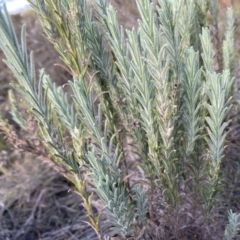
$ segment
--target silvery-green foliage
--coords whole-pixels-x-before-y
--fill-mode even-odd
[[[214,53],[213,46],[211,42],[210,33],[208,29],[204,28],[203,27],[202,34],[200,37],[202,44],[203,50],[202,57],[204,64],[205,69],[204,73],[206,81],[204,88],[206,89],[204,91],[208,97],[208,101],[204,103],[207,113],[206,117],[208,136],[206,139],[209,149],[209,180],[206,187],[207,191],[205,196],[206,206],[208,212],[213,207],[214,197],[219,190],[219,177],[220,165],[222,160],[224,156],[225,142],[226,134],[227,136],[226,128],[230,122],[225,122],[226,117],[231,108],[230,103],[232,91],[231,90],[234,82],[234,78],[231,78],[230,73],[228,69],[224,70],[222,74],[217,74],[214,70]]]
[[[199,116],[200,114],[200,108],[202,107],[201,96],[202,86],[201,79],[202,73],[201,69],[199,65],[199,53],[194,51],[193,48],[189,48],[186,52],[186,63],[184,67],[184,72],[182,82],[185,90],[183,102],[183,110],[184,112],[183,121],[186,133],[187,133],[186,156],[186,161],[189,161],[190,156],[194,154],[196,149],[195,145],[198,139],[201,138],[200,131],[201,129]]]
[[[213,44],[211,41],[210,33],[209,29],[205,28],[203,28],[200,37],[202,45],[203,50],[202,54],[202,58],[204,63],[205,74],[206,76],[207,72],[213,72],[214,70],[214,51]]]
[[[46,95],[42,91],[42,82],[44,75],[45,75],[43,71],[41,72],[38,86],[37,87],[36,80],[33,51],[31,52],[29,61],[28,58],[27,49],[25,36],[26,32],[25,29],[25,25],[22,29],[22,33],[21,37],[22,41],[21,51],[10,19],[9,14],[6,14],[7,11],[5,5],[1,8],[1,13],[0,22],[1,26],[0,30],[1,34],[1,47],[3,51],[7,57],[6,63],[12,71],[18,80],[21,87],[17,89],[23,95],[30,109],[32,114],[39,122],[40,131],[42,132],[44,137],[43,141],[51,148],[53,154],[62,161],[62,163],[76,171],[72,165],[72,154],[68,154],[66,150],[60,134],[58,129],[53,124],[50,112],[50,107],[46,100]]]
[[[235,62],[234,43],[234,29],[235,29],[234,25],[234,21],[233,12],[231,8],[228,8],[227,11],[227,30],[225,34],[225,39],[223,42],[223,59],[224,67],[225,69],[229,69],[230,71],[231,76],[234,77],[235,75]]]
[[[147,191],[142,188],[143,187],[139,185],[134,189],[135,191],[136,196],[135,199],[137,204],[135,209],[136,213],[136,219],[138,222],[139,226],[146,224],[147,220],[147,203],[148,205],[147,198]]]
[[[11,104],[11,110],[10,112],[14,121],[23,129],[27,130],[27,122],[25,118],[24,117],[23,113],[22,113],[20,108],[19,107],[16,99],[12,90],[9,90],[8,95],[9,100]]]
[[[228,27],[223,51],[224,69],[222,73],[215,73],[215,54],[210,32],[207,27],[207,11],[211,10],[216,25],[218,13],[218,1],[192,0],[158,0],[157,7],[149,0],[136,0],[140,16],[138,28],[126,31],[118,24],[117,11],[105,0],[95,0],[97,6],[94,12],[88,10],[86,1],[78,0],[69,1],[63,0],[29,0],[37,13],[45,35],[54,46],[72,77],[68,82],[71,93],[65,92],[63,86],[57,87],[44,70],[40,71],[39,82],[36,77],[33,53],[27,53],[25,26],[23,27],[20,47],[5,6],[1,7],[0,24],[0,46],[6,55],[6,63],[18,80],[17,89],[22,96],[31,114],[38,123],[40,139],[48,149],[51,157],[65,165],[71,174],[67,176],[76,186],[76,192],[83,198],[84,206],[88,214],[90,223],[98,235],[103,240],[100,221],[102,213],[94,214],[91,203],[94,195],[101,205],[110,225],[112,233],[138,238],[147,231],[148,224],[152,224],[152,217],[158,220],[158,212],[162,205],[172,207],[164,210],[167,214],[182,204],[184,193],[181,186],[186,184],[191,194],[205,201],[203,208],[208,215],[216,202],[217,192],[221,189],[220,180],[221,163],[223,159],[229,122],[226,118],[231,108],[230,103],[234,84],[233,31],[233,19],[231,10],[228,10]],[[128,138],[132,140],[131,151],[138,156],[134,167],[130,167],[128,154],[123,150]],[[22,123],[21,116],[14,107],[13,115],[16,120]],[[65,136],[71,136],[70,144],[65,142]]]
[[[218,7],[219,1],[217,0],[214,0],[210,1],[210,10],[212,14],[213,18],[214,24],[218,24],[218,17],[219,11]]]
[[[228,219],[229,222],[225,230],[225,239],[227,240],[231,240],[236,237],[240,229],[240,214],[234,213],[233,213],[231,209],[229,212]]]

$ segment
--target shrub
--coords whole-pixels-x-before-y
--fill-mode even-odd
[[[30,0],[31,5],[37,13],[46,37],[54,46],[65,65],[59,65],[71,73],[72,79],[68,81],[69,91],[64,91],[63,86],[57,87],[44,70],[40,70],[39,80],[36,76],[33,51],[28,55],[26,43],[26,26],[22,27],[21,46],[18,42],[9,16],[4,5],[1,9],[0,22],[0,45],[6,56],[6,63],[17,79],[16,89],[38,127],[36,131],[41,143],[41,150],[31,142],[25,141],[22,147],[40,155],[47,149],[50,157],[64,175],[75,185],[77,193],[81,196],[89,218],[89,223],[94,229],[101,240],[115,235],[130,239],[192,239],[198,235],[199,239],[210,238],[204,224],[209,222],[222,188],[222,176],[221,163],[225,160],[224,150],[227,146],[226,139],[230,122],[229,113],[234,102],[232,98],[235,90],[234,80],[234,22],[232,9],[228,9],[226,37],[221,48],[218,26],[218,1],[192,0],[159,0],[156,5],[147,0],[136,0],[140,18],[137,29],[125,30],[118,23],[116,10],[105,0],[95,0],[97,5],[94,14],[87,7],[85,0],[66,0]],[[12,113],[14,120],[27,131],[34,131],[27,124],[21,109],[15,104]],[[2,130],[13,140],[13,128],[2,119]],[[109,224],[109,232],[102,232],[101,222]],[[97,202],[98,214],[94,213],[93,205]],[[217,34],[212,34],[209,27]]]

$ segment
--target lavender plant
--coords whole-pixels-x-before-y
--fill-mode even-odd
[[[40,70],[39,77],[36,77],[33,52],[28,54],[26,42],[26,26],[22,27],[21,44],[19,44],[5,5],[1,5],[0,20],[0,46],[6,57],[6,63],[18,80],[14,86],[24,100],[29,113],[38,124],[37,133],[52,159],[66,169],[65,176],[74,183],[77,193],[81,196],[91,224],[100,240],[116,234],[127,239],[181,239],[181,222],[182,210],[192,202],[189,212],[194,208],[205,213],[205,217],[209,216],[217,201],[218,193],[221,189],[221,164],[224,159],[224,152],[229,122],[226,118],[231,108],[231,99],[234,89],[234,72],[233,15],[229,8],[227,16],[228,26],[223,49],[224,69],[220,74],[215,70],[216,60],[206,12],[211,11],[215,25],[218,18],[218,1],[190,0],[161,0],[155,5],[149,0],[136,0],[140,16],[138,28],[126,31],[118,23],[117,12],[112,5],[105,0],[95,0],[96,6],[94,12],[88,8],[85,0],[28,0],[37,13],[46,38],[53,44],[64,64],[63,66],[73,77],[67,83],[72,91],[65,92],[62,86],[57,87],[45,70]],[[26,123],[18,111],[19,107],[13,107],[13,118],[27,130]],[[167,231],[167,223],[162,220],[171,215],[177,224]],[[102,232],[101,225],[103,220],[109,224],[110,232]],[[99,202],[98,215],[93,212],[93,200]],[[1,118],[2,125],[8,134],[9,125]],[[131,145],[125,151],[130,139]],[[131,156],[135,156],[133,165]],[[65,140],[70,136],[71,142]]]
[[[229,224],[227,226],[225,230],[225,234],[224,235],[226,240],[230,240],[237,236],[238,233],[240,229],[239,230],[240,220],[240,215],[232,212],[232,210],[230,210],[228,214],[228,216]]]

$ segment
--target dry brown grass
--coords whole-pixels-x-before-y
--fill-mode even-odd
[[[24,154],[22,156],[18,154],[10,160],[6,161],[4,166],[0,168],[0,231],[0,240],[11,240],[15,239],[20,240],[34,240],[39,239],[43,240],[90,239],[96,239],[96,235],[86,223],[87,218],[79,196],[73,192],[73,186],[66,181],[62,176],[55,172],[46,165],[41,163],[41,159],[34,159],[33,156]]]

